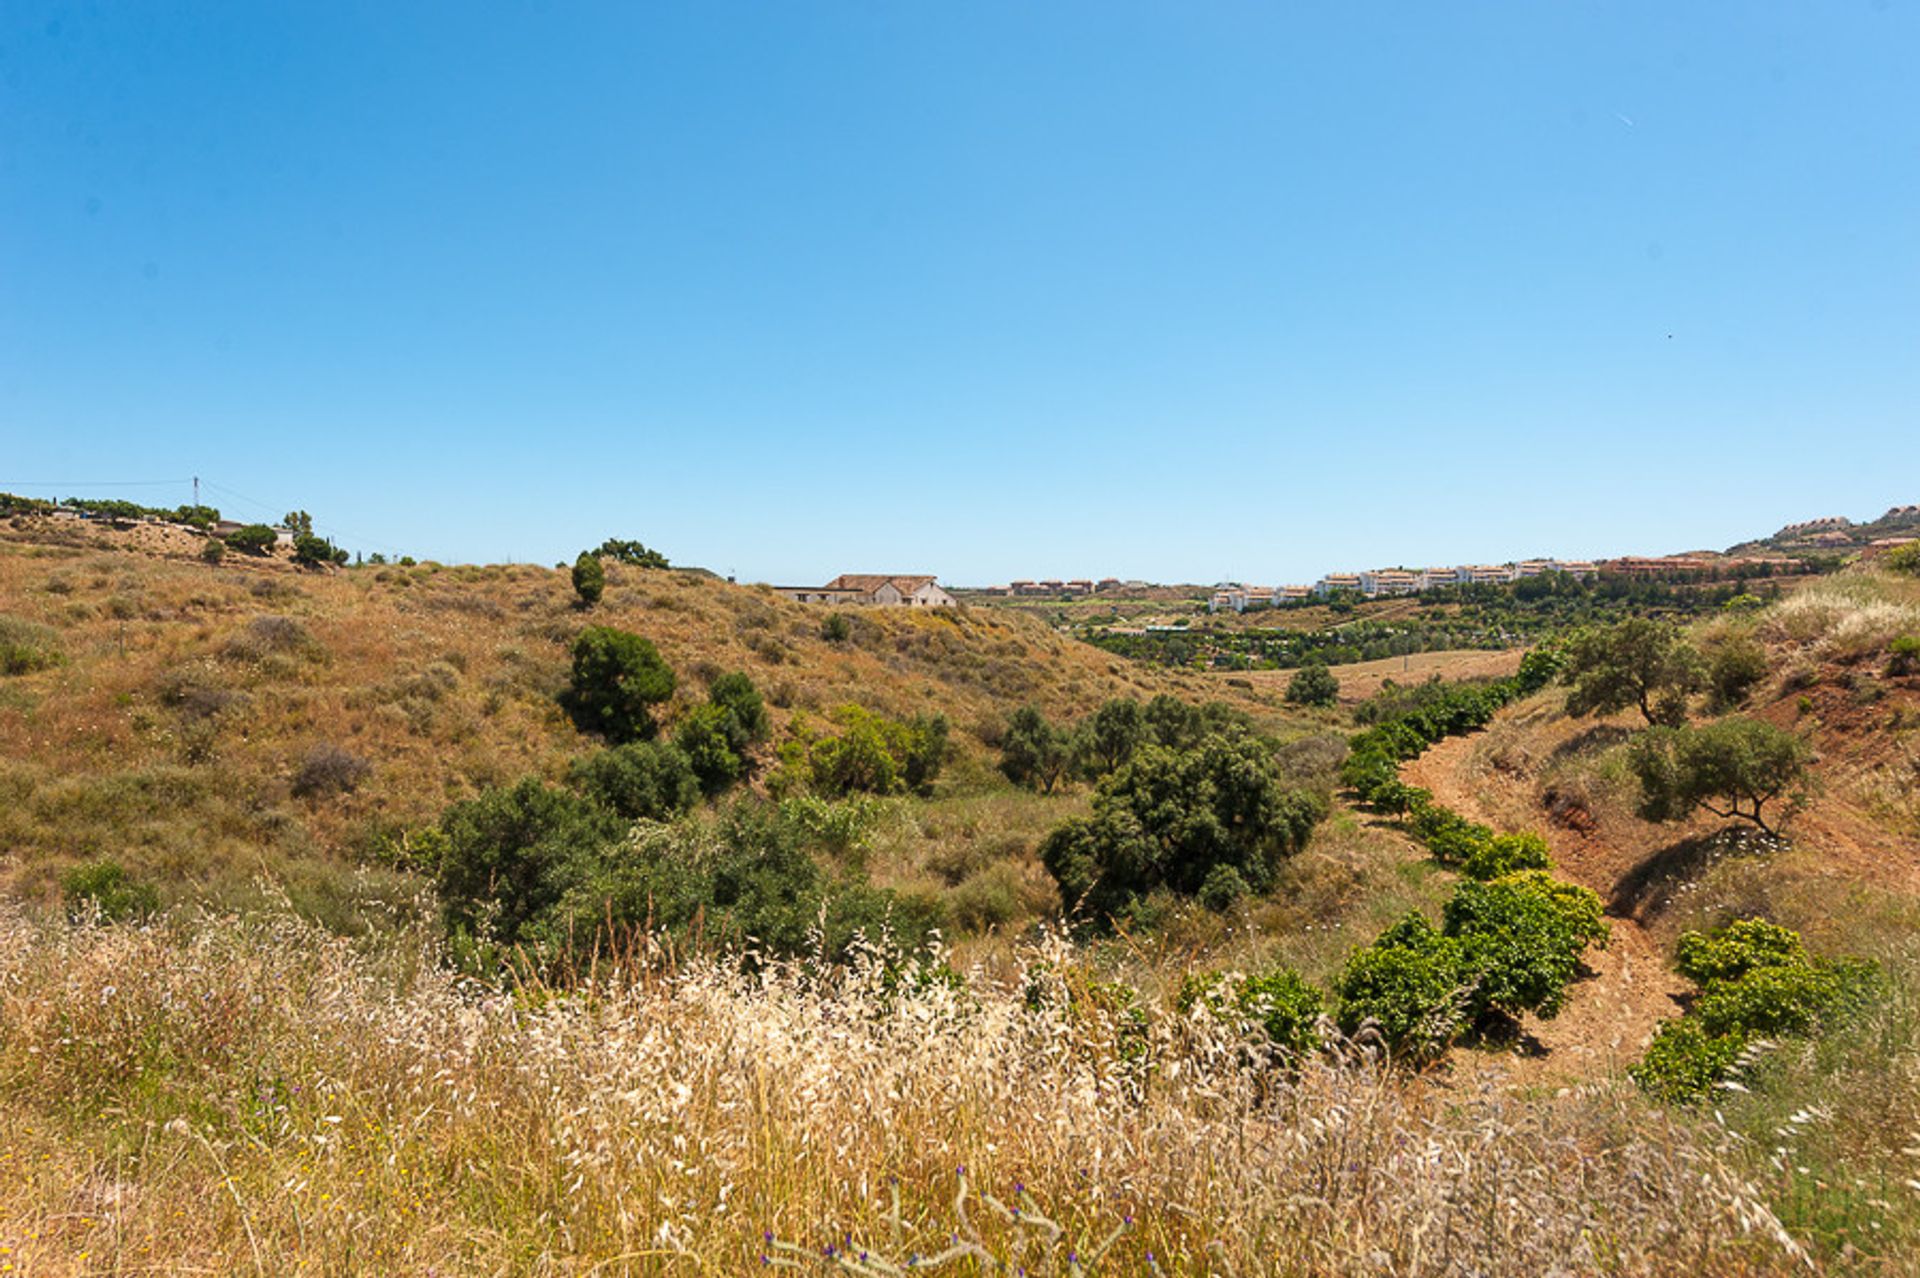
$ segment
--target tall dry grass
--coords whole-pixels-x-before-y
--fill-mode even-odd
[[[446,976],[417,945],[361,949],[283,914],[124,930],[39,921],[0,907],[0,1261],[25,1272],[740,1274],[761,1268],[763,1255],[818,1271],[877,1272],[948,1252],[934,1273],[989,1273],[984,1255],[1049,1274],[1732,1274],[1801,1271],[1796,1252],[1710,1125],[1665,1116],[1615,1088],[1530,1100],[1403,1077],[1356,1054],[1287,1072],[1249,1065],[1246,1051],[1205,1023],[1105,1010],[1066,950],[1035,950],[1016,983],[896,985],[874,966],[824,976],[801,967],[690,962],[637,979],[503,994]]]

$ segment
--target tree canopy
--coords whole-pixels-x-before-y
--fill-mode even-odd
[[[1685,722],[1688,696],[1701,687],[1704,676],[1700,657],[1674,626],[1643,618],[1635,618],[1577,635],[1568,646],[1563,677],[1573,687],[1566,706],[1570,715],[1609,714],[1631,708],[1639,710],[1648,724],[1676,725]]]
[[[651,707],[670,698],[677,683],[673,672],[650,641],[638,635],[612,627],[591,626],[582,631],[573,646],[569,708],[582,729],[599,732],[615,743],[652,737],[656,729]]]
[[[1765,815],[1767,805],[1796,789],[1803,780],[1813,751],[1804,739],[1758,719],[1734,716],[1700,727],[1659,727],[1641,735],[1629,750],[1629,764],[1642,786],[1641,816],[1654,821],[1679,820],[1695,808],[1723,818],[1747,820],[1764,831],[1774,832]]]

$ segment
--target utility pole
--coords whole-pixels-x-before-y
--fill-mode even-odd
[[[197,508],[200,504],[199,486],[200,482],[198,476],[194,476],[192,481],[193,487],[193,505]]]

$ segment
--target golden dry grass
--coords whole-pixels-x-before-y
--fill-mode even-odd
[[[1711,1126],[1661,1114],[1615,1087],[1533,1102],[1492,1091],[1438,1088],[1356,1058],[1309,1062],[1295,1076],[1256,1064],[1215,1026],[1151,1009],[1139,1025],[1071,995],[1088,977],[1065,949],[1032,951],[1015,982],[901,992],[860,968],[826,978],[776,966],[751,977],[708,962],[558,993],[492,993],[444,975],[406,942],[371,953],[284,916],[205,920],[144,931],[34,922],[7,906],[0,920],[0,1258],[30,1273],[741,1273],[758,1269],[773,1239],[808,1272],[876,1272],[966,1241],[977,1251],[925,1272],[990,1273],[981,1253],[1051,1274],[1737,1274],[1803,1272],[1794,1245],[1738,1171],[1737,1154]],[[986,1193],[1057,1223],[1059,1240],[992,1211]],[[956,1207],[961,1167],[973,1198]]]

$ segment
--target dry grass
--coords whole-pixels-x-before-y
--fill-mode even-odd
[[[214,568],[185,553],[171,557],[102,549],[82,537],[80,546],[0,541],[0,613],[55,636],[66,664],[0,679],[0,885],[42,895],[74,861],[109,854],[169,894],[242,901],[261,871],[331,902],[324,908],[346,926],[371,907],[353,883],[362,849],[384,832],[434,821],[449,802],[526,774],[560,777],[567,759],[598,744],[579,735],[553,700],[566,681],[569,640],[589,621],[625,627],[652,638],[682,678],[668,717],[701,698],[713,674],[745,669],[771,700],[777,736],[794,715],[854,700],[891,715],[940,710],[953,721],[959,753],[948,789],[978,782],[1004,713],[1027,700],[1062,718],[1085,714],[1111,695],[1224,695],[1272,718],[1272,709],[1184,672],[1154,672],[1056,635],[1032,619],[989,610],[856,612],[845,643],[821,636],[826,611],[700,575],[609,566],[607,599],[589,614],[576,609],[566,573],[532,566],[372,568],[317,575],[235,557]],[[328,750],[353,755],[370,767],[351,789],[302,785],[302,764]]]
[[[1863,568],[1808,583],[1765,613],[1760,632],[1775,643],[1792,646],[1811,656],[1846,661],[1884,653],[1889,643],[1899,635],[1920,633],[1920,580]]]
[[[1434,1087],[1356,1059],[1308,1063],[1295,1077],[1252,1065],[1211,1027],[1152,1013],[1140,1031],[1068,993],[1085,979],[1068,952],[1053,950],[1038,1000],[979,978],[968,991],[888,992],[873,970],[824,978],[781,966],[752,977],[704,962],[630,983],[599,981],[570,993],[494,993],[447,978],[403,945],[368,953],[281,915],[134,931],[35,923],[9,906],[0,916],[0,1257],[30,1273],[739,1273],[759,1268],[770,1237],[794,1244],[813,1271],[864,1272],[853,1259],[937,1254],[957,1234],[1036,1273],[1067,1273],[1119,1230],[1099,1274],[1735,1274],[1801,1271],[1795,1248],[1735,1169],[1740,1154],[1714,1126],[1666,1116],[1609,1087],[1542,1101]],[[973,1190],[1045,1213],[1062,1231],[1051,1249],[975,1197],[964,1221],[954,1207],[960,1167]],[[984,1272],[966,1257],[929,1272]]]

